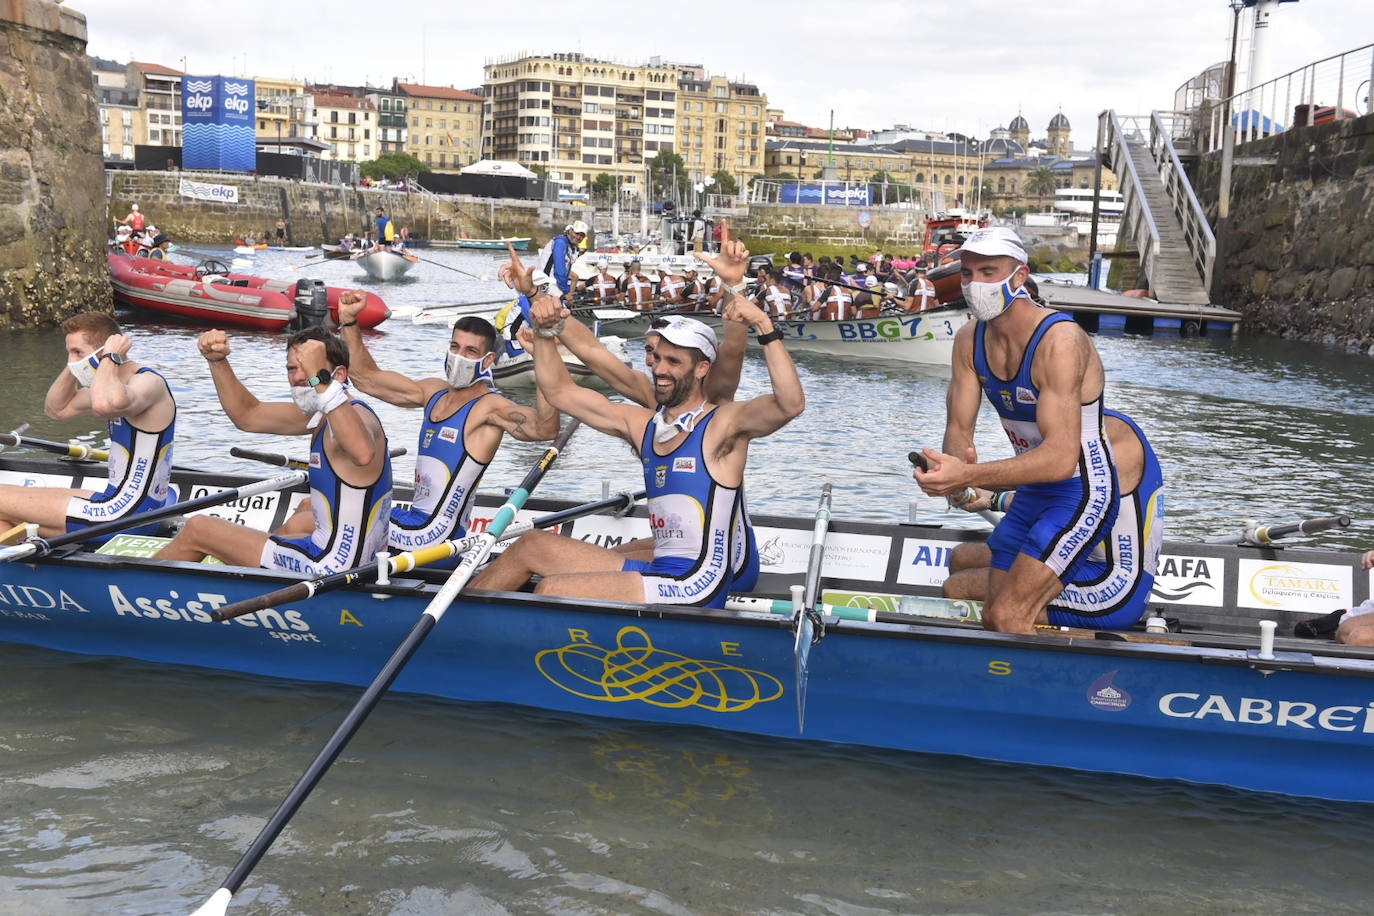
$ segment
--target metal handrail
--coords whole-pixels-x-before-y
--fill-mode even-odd
[[[1357,96],[1361,87],[1374,78],[1374,42],[1315,61],[1256,86],[1241,90],[1213,104],[1207,141],[1210,153],[1220,150],[1224,141],[1224,130],[1233,129],[1237,143],[1249,142],[1290,128],[1311,126],[1315,119],[1315,110],[1322,95],[1335,94],[1332,120],[1346,119],[1346,104],[1358,107],[1363,101],[1365,114],[1374,112],[1374,87],[1364,98],[1346,99],[1347,86],[1351,87]],[[1305,107],[1304,123],[1284,124],[1294,112],[1294,104]],[[1320,79],[1326,84],[1319,90],[1317,85]],[[1335,68],[1322,67],[1336,61]],[[1224,124],[1228,112],[1232,123]]]
[[[1118,176],[1124,199],[1123,219],[1129,217],[1133,226],[1141,265],[1147,275],[1155,252],[1160,249],[1160,236],[1157,224],[1143,193],[1143,185],[1133,162],[1125,136],[1114,110],[1106,110],[1100,115],[1105,131],[1104,146],[1110,158],[1109,168]]]
[[[1180,161],[1168,131],[1165,127],[1159,111],[1153,111],[1151,116],[1150,148],[1166,191],[1174,203],[1174,212],[1183,230],[1186,242],[1205,289],[1210,289],[1216,253],[1216,244],[1214,235]]]

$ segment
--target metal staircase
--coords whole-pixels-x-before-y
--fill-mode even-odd
[[[1102,162],[1117,176],[1124,200],[1123,222],[1129,226],[1144,275],[1148,278],[1152,298],[1164,303],[1198,305],[1210,304],[1209,294],[1216,253],[1215,239],[1188,180],[1160,113],[1154,111],[1148,119],[1142,116],[1118,116],[1113,110],[1101,114]]]

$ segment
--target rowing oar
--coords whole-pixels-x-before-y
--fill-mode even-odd
[[[108,461],[109,455],[107,451],[75,442],[64,443],[24,436],[20,434],[30,425],[26,423],[19,428],[9,433],[0,433],[0,447],[8,446],[13,447],[23,446],[39,449],[75,459],[99,462]]]
[[[894,607],[884,608],[841,606],[821,602],[815,603],[814,610],[818,615],[845,620],[910,624],[912,617],[942,618],[951,621],[980,621],[983,602],[964,599],[950,599],[926,596],[905,595],[892,597],[899,598]],[[792,601],[750,596],[731,596],[726,603],[726,610],[761,613],[791,617],[795,613]]]
[[[476,308],[484,306],[499,305],[504,305],[512,301],[516,297],[508,296],[502,299],[472,302],[432,305],[420,307],[415,310],[417,314],[422,311],[427,312],[439,310],[466,308]]]
[[[793,586],[793,626],[795,634],[794,651],[798,725],[799,734],[803,733],[806,690],[809,668],[809,653],[812,645],[819,640],[817,625],[819,618],[816,613],[816,605],[819,594],[820,573],[831,514],[832,485],[828,482],[823,485],[816,514],[804,588],[800,597]]]
[[[25,422],[7,434],[0,434],[0,451],[3,451],[6,446],[15,446],[21,443],[22,434],[28,430],[31,424]]]
[[[123,518],[97,524],[49,539],[33,538],[13,547],[0,548],[0,563],[48,554],[57,548],[113,534],[159,520],[286,488],[306,482],[308,475],[304,470],[263,480],[244,486],[169,505]]]
[[[465,553],[480,544],[483,535],[475,534],[459,539],[444,541],[346,571],[291,585],[265,595],[226,605],[211,612],[214,621],[226,620],[267,608],[304,601],[322,593],[354,585],[376,581],[384,582],[386,578]],[[546,515],[533,520],[509,525],[497,540],[506,541],[532,530],[549,528],[590,515],[611,511],[624,511],[647,495],[645,491],[631,492],[626,491],[611,497]]]
[[[294,458],[280,454],[260,452],[235,446],[230,448],[230,456],[255,461],[279,467],[300,468],[307,468],[311,466],[306,459]],[[389,450],[390,457],[399,457],[405,455],[408,450],[404,447],[394,447]]]
[[[926,473],[930,472],[928,461],[920,450],[908,452],[908,459],[913,466]],[[975,491],[971,487],[967,487],[956,499],[951,498],[949,505],[953,507],[961,507],[971,500],[977,498]],[[1001,521],[1004,515],[985,508],[974,513],[981,517],[995,528]]]
[[[486,531],[478,535],[479,544],[466,555],[433,598],[404,640],[397,648],[293,787],[218,890],[196,912],[192,916],[224,916],[233,896],[377,704],[382,696],[488,555],[491,550],[580,424],[575,418],[567,426],[500,509]]]
[[[1208,539],[1206,544],[1230,545],[1265,546],[1285,537],[1308,535],[1328,530],[1347,527],[1352,523],[1348,516],[1331,516],[1314,518],[1295,522],[1276,525],[1261,525],[1257,523],[1248,524],[1240,534]]]
[[[476,280],[483,281],[489,281],[491,278],[484,275],[474,274],[468,272],[432,259],[420,257],[406,250],[405,254],[417,260],[459,273]]]

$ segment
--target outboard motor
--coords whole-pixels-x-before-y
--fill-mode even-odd
[[[323,281],[303,278],[296,283],[295,302],[296,314],[293,324],[294,328],[301,329],[319,326],[328,326],[330,320],[327,287]]]

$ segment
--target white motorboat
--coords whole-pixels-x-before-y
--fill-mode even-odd
[[[419,259],[406,253],[386,248],[374,248],[357,254],[353,258],[371,278],[380,281],[390,281],[404,276]]]

